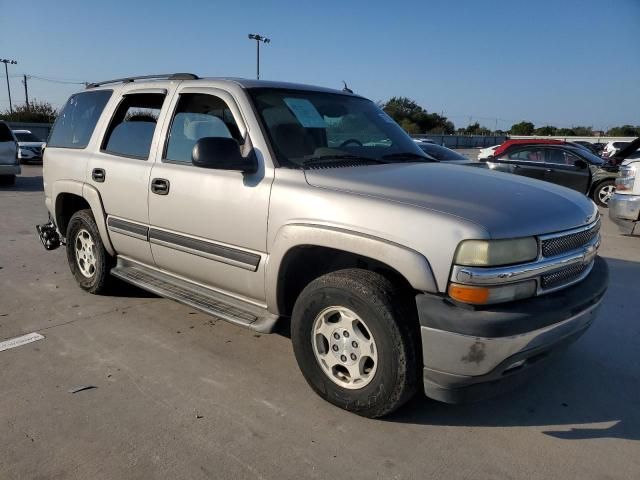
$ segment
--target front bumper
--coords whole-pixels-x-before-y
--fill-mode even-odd
[[[617,225],[622,234],[631,234],[633,231],[640,218],[640,196],[627,194],[614,193],[608,203],[610,219]]]
[[[20,165],[13,164],[9,165],[0,164],[0,175],[18,175],[21,173],[21,169]]]
[[[423,372],[425,393],[429,397],[450,403],[486,398],[523,382],[550,354],[560,350],[584,333],[594,320],[607,287],[608,279],[608,269],[605,261],[598,257],[589,276],[574,286],[546,295],[525,300],[479,308],[458,305],[445,298],[421,294],[416,297],[420,321],[424,368]]]

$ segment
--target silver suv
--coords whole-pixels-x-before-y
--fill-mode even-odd
[[[607,286],[607,264],[596,255],[600,240],[598,211],[593,202],[577,192],[533,179],[432,161],[401,128],[374,103],[351,92],[284,83],[235,79],[201,79],[189,73],[164,76],[129,78],[94,84],[71,97],[57,119],[44,153],[44,183],[50,222],[38,227],[43,244],[50,249],[65,243],[69,266],[81,288],[92,293],[105,293],[113,276],[255,331],[271,332],[277,321],[289,322],[296,360],[311,388],[328,401],[363,416],[376,417],[391,413],[422,387],[429,397],[448,402],[484,397],[522,380],[546,357],[583,333],[593,321]]]
[[[17,175],[21,173],[21,169],[18,158],[18,145],[15,137],[8,125],[4,122],[0,120],[0,185],[14,185]]]

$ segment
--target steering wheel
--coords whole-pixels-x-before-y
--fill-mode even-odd
[[[347,145],[352,143],[357,145],[358,146],[362,147],[363,146],[362,142],[357,139],[353,138],[351,138],[342,142],[339,146],[339,148],[346,147]]]

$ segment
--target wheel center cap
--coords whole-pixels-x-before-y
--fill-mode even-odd
[[[334,357],[343,365],[354,365],[360,358],[360,352],[357,340],[351,333],[342,329],[336,329],[331,333],[330,346],[330,350]]]

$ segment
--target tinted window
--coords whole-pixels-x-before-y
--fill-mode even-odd
[[[198,94],[184,94],[180,96],[172,122],[167,143],[165,159],[172,161],[192,163],[192,150],[198,140],[207,137],[216,137],[233,138],[242,143],[240,132],[231,112],[226,103],[218,97],[212,95]]]
[[[126,95],[116,110],[106,133],[102,148],[107,152],[118,155],[144,159],[148,159],[152,140],[160,111],[165,98],[165,94],[133,94]]]
[[[84,92],[72,96],[60,112],[56,120],[47,143],[49,147],[70,148],[85,148],[89,142],[98,120],[112,93],[112,90],[97,90],[99,91]]]
[[[524,149],[513,151],[507,154],[506,157],[511,160],[515,160],[533,162],[544,162],[544,150],[539,148],[527,148],[529,149]]]
[[[0,142],[11,142],[15,141],[10,130],[8,126],[4,123],[0,122]]]
[[[559,149],[550,149],[547,151],[547,155],[546,162],[548,163],[562,165],[574,165],[576,161],[581,158],[568,151]]]
[[[14,134],[19,142],[40,142],[43,140],[41,140],[33,134],[29,132],[14,132]]]
[[[394,161],[388,155],[410,154],[419,159],[425,155],[412,139],[384,112],[374,103],[366,99],[351,95],[303,90],[269,89],[249,89],[259,116],[267,132],[271,144],[281,165],[292,167],[300,167],[307,160],[345,156],[355,156],[380,160]],[[405,157],[397,161],[407,161]]]
[[[468,158],[452,150],[442,146],[434,144],[426,144],[418,144],[421,149],[430,156],[440,161],[452,161],[469,160]]]

